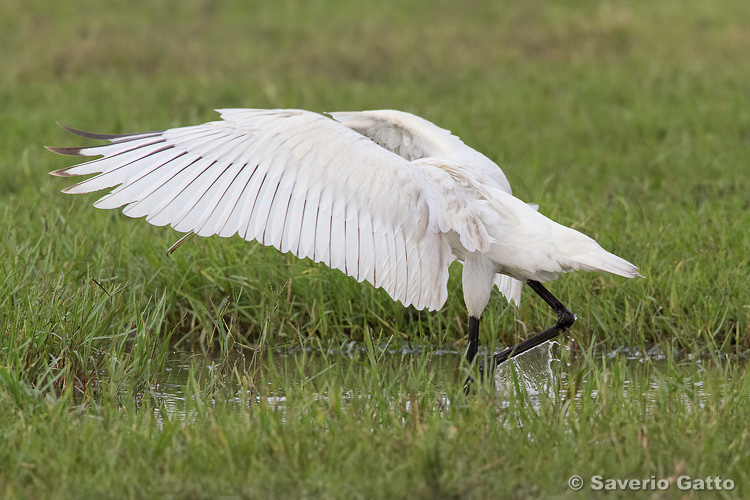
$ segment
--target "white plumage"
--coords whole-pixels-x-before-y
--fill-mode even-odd
[[[227,237],[235,234],[327,265],[384,290],[394,299],[417,308],[440,309],[447,299],[448,266],[457,259],[464,263],[464,296],[469,314],[478,319],[488,302],[493,284],[511,301],[518,303],[523,282],[553,280],[561,273],[575,270],[606,271],[630,278],[638,274],[635,266],[601,248],[594,240],[572,229],[557,224],[514,196],[502,170],[485,156],[464,144],[456,135],[412,114],[390,110],[332,113],[328,116],[301,110],[224,109],[220,121],[157,132],[112,136],[69,130],[85,137],[110,140],[110,144],[80,148],[49,148],[54,152],[102,158],[52,172],[59,177],[100,174],[65,189],[66,193],[80,194],[115,187],[94,204],[99,208],[119,208],[129,217],[144,217],[153,225],[170,225],[178,231]]]

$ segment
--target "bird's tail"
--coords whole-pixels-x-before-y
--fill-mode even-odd
[[[574,269],[588,271],[603,271],[629,278],[642,277],[638,271],[637,267],[624,259],[616,255],[605,250],[594,241],[590,240],[595,246],[589,250],[583,253],[569,255],[569,259],[573,264]]]

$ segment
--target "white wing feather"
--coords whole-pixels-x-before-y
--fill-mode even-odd
[[[84,193],[116,187],[94,204],[100,208],[124,207],[125,215],[144,218],[153,225],[171,225],[180,232],[193,231],[202,236],[216,234],[226,237],[235,234],[336,268],[360,281],[364,280],[384,289],[392,298],[419,308],[440,309],[447,297],[448,265],[455,259],[445,236],[446,231],[463,232],[440,215],[435,190],[418,166],[379,146],[356,131],[322,115],[299,110],[220,110],[223,121],[151,133],[120,136],[84,135],[110,140],[110,144],[84,148],[50,148],[58,152],[103,158],[53,172],[57,176],[100,174],[63,190],[68,193]],[[408,135],[390,141],[393,151],[425,146]]]

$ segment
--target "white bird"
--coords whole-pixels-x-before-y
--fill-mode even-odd
[[[88,138],[108,140],[110,144],[77,148],[47,148],[59,154],[103,157],[50,173],[62,177],[99,173],[62,191],[77,194],[116,187],[93,205],[107,210],[124,206],[123,213],[159,226],[170,224],[175,230],[205,236],[239,236],[329,266],[386,291],[393,299],[420,309],[439,310],[447,300],[448,266],[456,259],[463,263],[463,292],[469,318],[469,344],[465,355],[470,364],[477,354],[479,322],[494,284],[507,299],[517,305],[525,282],[559,315],[555,326],[494,356],[494,365],[547,341],[570,327],[576,317],[541,284],[573,270],[604,271],[630,278],[639,275],[635,266],[607,251],[586,235],[554,222],[514,196],[502,170],[487,157],[464,144],[458,137],[418,116],[394,110],[331,113],[326,115],[300,110],[223,109],[220,121],[148,133],[116,135],[94,134],[73,129],[67,130]]]

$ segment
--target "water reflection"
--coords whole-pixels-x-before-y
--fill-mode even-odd
[[[501,365],[493,374],[498,408],[503,409],[518,401],[537,409],[544,400],[570,398],[577,407],[586,399],[600,398],[596,383],[593,387],[585,376],[574,381],[568,379],[571,368],[559,363],[560,351],[552,341],[542,345]],[[239,387],[223,391],[212,404],[244,406],[257,405],[284,413],[289,397],[302,392],[305,381],[324,379],[335,365],[355,366],[354,370],[366,370],[368,357],[362,348],[348,345],[336,350],[329,350],[324,353],[300,349],[273,354],[274,380],[293,380],[286,388],[272,387],[273,382],[262,383],[265,367],[260,368],[259,383],[263,384],[257,391]],[[158,419],[189,420],[197,416],[207,397],[197,398],[189,391],[191,376],[198,380],[216,368],[202,354],[175,353],[170,360],[160,383],[152,388],[149,395]],[[457,351],[389,345],[379,351],[380,367],[391,367],[388,377],[397,377],[417,365],[430,374],[430,383],[440,396],[433,402],[438,409],[447,409],[451,404],[449,394],[454,394],[463,377],[461,362],[462,353]],[[665,356],[659,350],[637,351],[622,348],[598,357],[605,366],[603,372],[589,371],[590,376],[604,376],[612,359],[624,360],[625,369],[617,385],[620,396],[643,398],[647,404],[655,405],[667,379],[653,368],[663,364]],[[702,381],[688,380],[681,381],[678,374],[675,383],[679,384],[684,393],[679,397],[687,408],[703,408],[707,396]],[[344,377],[335,396],[345,408],[358,399],[368,399],[372,395],[363,393],[361,379],[353,378],[348,383]],[[409,411],[422,386],[395,395],[393,403]],[[305,389],[304,396],[323,406],[331,404],[328,392]],[[370,377],[373,373],[367,372],[361,377]],[[229,376],[225,384],[232,384]],[[415,359],[422,360],[423,364],[416,363]]]

